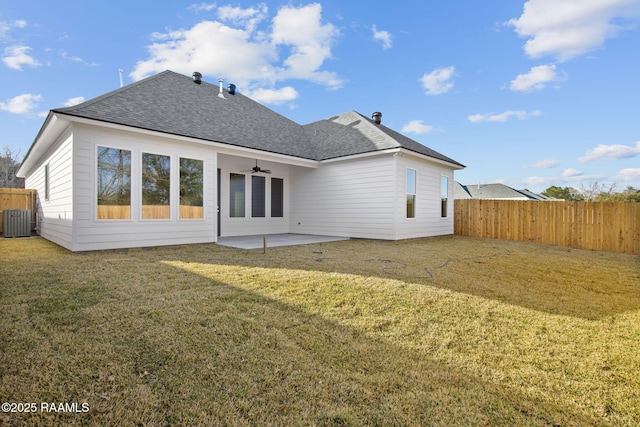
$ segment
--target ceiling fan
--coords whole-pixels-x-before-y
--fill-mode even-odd
[[[256,164],[251,170],[247,170],[246,172],[257,173],[263,173],[270,174],[271,172],[271,170],[261,169],[258,165],[258,160],[256,160]]]

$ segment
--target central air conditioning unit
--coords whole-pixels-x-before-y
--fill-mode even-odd
[[[32,218],[32,210],[3,210],[3,233],[5,238],[14,237],[27,237],[31,235],[31,230],[32,226],[31,222]]]

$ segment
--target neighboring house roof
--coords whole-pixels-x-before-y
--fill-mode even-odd
[[[498,183],[494,184],[482,184],[466,186],[456,182],[454,186],[454,199],[467,199],[471,198],[478,199],[498,199],[521,200],[553,200],[551,199],[534,193],[528,190],[517,190],[503,184]]]
[[[190,78],[170,71],[166,71],[116,90],[75,106],[51,110],[60,114],[181,136],[314,160],[322,160],[395,148],[403,148],[450,164],[456,168],[465,168],[462,164],[427,147],[354,111],[302,126],[237,92],[233,96],[225,89],[223,93],[225,99],[219,98],[219,86],[204,82],[197,84]]]
[[[454,180],[453,191],[454,199],[470,199],[472,198],[471,194],[467,191],[466,186],[464,186],[458,182]]]

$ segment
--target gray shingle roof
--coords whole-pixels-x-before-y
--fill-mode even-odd
[[[550,199],[526,190],[517,190],[500,183],[471,185],[467,186],[456,182],[454,186],[454,199],[465,199],[469,198],[480,199],[510,199],[533,200],[548,200]]]
[[[370,119],[355,111],[351,111],[341,115],[318,121],[304,126],[308,133],[318,154],[318,158],[322,160],[395,148],[401,148],[464,167],[464,165],[413,140],[381,124],[376,124]]]
[[[383,125],[375,125],[372,120],[353,111],[341,115],[302,126],[237,92],[233,96],[224,88],[224,99],[218,98],[219,86],[205,82],[197,85],[190,77],[166,71],[75,106],[53,110],[53,112],[148,130],[222,143],[308,159],[321,160],[400,147],[462,167],[463,165]]]
[[[312,147],[308,144],[300,143],[306,140],[307,136],[301,126],[270,109],[237,92],[232,96],[224,89],[224,99],[218,98],[219,86],[204,82],[197,84],[190,78],[170,71],[165,71],[161,73],[72,107],[57,109],[54,112],[170,134],[194,138],[305,158],[315,158]]]

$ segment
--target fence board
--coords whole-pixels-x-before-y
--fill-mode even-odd
[[[640,203],[581,202],[535,201],[503,200],[459,199],[454,203],[454,231],[456,235],[526,241],[545,244],[595,250],[636,254],[640,254]]]
[[[20,209],[21,210],[31,210],[33,215],[32,220],[32,230],[36,223],[36,210],[37,194],[36,190],[31,189],[13,188],[0,188],[0,233],[3,233],[4,220],[3,215],[4,210]]]

